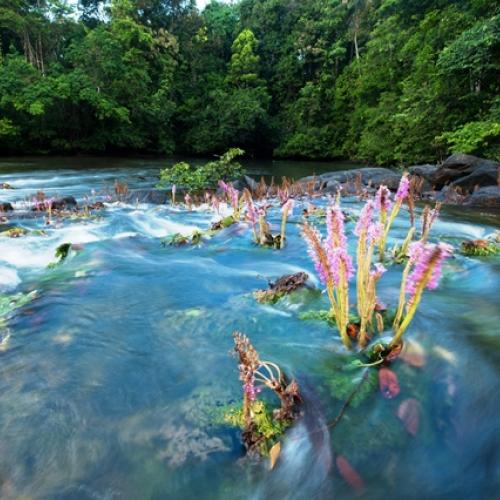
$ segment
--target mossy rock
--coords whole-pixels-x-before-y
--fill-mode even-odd
[[[469,256],[482,257],[500,255],[500,244],[495,242],[482,239],[477,240],[469,240],[461,242],[460,251],[463,255]]]

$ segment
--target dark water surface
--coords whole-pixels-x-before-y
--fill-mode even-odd
[[[99,218],[58,221],[46,228],[41,219],[12,220],[8,223],[47,231],[45,236],[30,235],[15,239],[0,237],[0,295],[36,291],[36,298],[14,312],[0,327],[0,498],[95,499],[240,499],[355,498],[357,493],[339,476],[335,458],[344,456],[363,478],[365,489],[358,499],[446,498],[488,499],[497,497],[500,484],[500,259],[455,257],[447,265],[440,289],[427,294],[407,336],[424,348],[425,366],[415,367],[398,360],[392,366],[400,381],[401,394],[393,400],[383,399],[373,379],[365,401],[349,409],[334,429],[325,427],[336,417],[350,388],[357,384],[362,372],[344,370],[349,359],[332,329],[321,322],[299,320],[299,312],[326,307],[326,298],[315,292],[301,292],[272,306],[257,305],[251,293],[282,274],[304,270],[318,283],[298,231],[301,209],[297,207],[289,225],[288,246],[282,252],[254,247],[246,224],[230,227],[197,247],[161,247],[160,240],[170,234],[207,228],[215,214],[203,208],[190,212],[179,207],[109,203]],[[243,461],[238,432],[221,422],[222,408],[241,399],[236,362],[230,355],[233,330],[247,332],[264,359],[273,360],[299,379],[306,398],[306,417],[288,433],[276,469]],[[165,160],[30,158],[0,161],[0,183],[8,182],[16,189],[0,192],[0,201],[12,201],[19,210],[39,189],[50,195],[73,195],[82,201],[110,192],[117,177],[132,187],[152,186]],[[433,231],[433,237],[457,246],[465,238],[482,238],[498,229],[498,217],[445,210]],[[254,174],[298,177],[347,166],[327,163],[255,162],[248,165]],[[396,416],[399,405],[407,398],[416,398],[421,409],[417,436],[408,433]],[[396,303],[401,269],[395,265],[380,281],[380,299],[389,304]],[[81,244],[82,250],[55,269],[47,269],[57,246],[65,242]],[[408,227],[406,212],[395,223],[391,243],[403,237]],[[357,214],[360,202],[349,198],[343,205]],[[279,208],[270,211],[273,228],[279,228]]]

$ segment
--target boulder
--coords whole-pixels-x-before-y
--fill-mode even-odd
[[[0,202],[0,212],[4,212],[13,211],[14,209],[11,203],[7,202]]]
[[[432,184],[435,175],[438,169],[438,165],[426,164],[421,165],[416,165],[408,167],[408,171],[410,175],[414,175],[422,177],[426,180],[431,184]]]
[[[316,179],[318,188],[322,184],[326,186],[327,191],[336,190],[338,184],[342,184],[355,182],[359,178],[364,186],[370,185],[374,187],[385,185],[390,189],[397,190],[401,176],[400,174],[388,168],[376,167],[366,167],[363,168],[325,173],[315,177],[309,176],[300,180],[300,182],[306,183]]]
[[[250,190],[250,191],[254,191],[258,188],[258,184],[255,180],[250,177],[246,175],[245,175],[233,182],[232,183],[233,187],[236,189],[241,191],[246,188]]]
[[[498,184],[500,173],[500,165],[496,166],[495,165],[483,164],[476,168],[470,174],[456,180],[451,183],[452,186],[458,186],[466,190],[472,190],[477,186],[485,187],[488,186],[494,186]]]
[[[500,163],[466,154],[454,154],[445,160],[442,165],[438,168],[433,177],[433,182],[437,187],[441,187],[447,184],[452,184],[463,188],[469,190],[473,189],[476,185],[482,186],[495,185],[497,182],[498,170],[500,167]]]
[[[76,199],[72,196],[67,196],[65,197],[53,200],[52,205],[52,209],[55,210],[60,210],[67,209],[71,210],[77,208],[77,203]]]
[[[474,191],[468,199],[466,200],[465,205],[475,207],[483,207],[500,208],[500,188],[497,184],[497,186],[490,186],[482,187]]]
[[[147,203],[159,205],[160,204],[165,204],[171,200],[171,191],[159,189],[151,188],[149,189],[139,189],[131,190],[124,196],[124,201],[128,203]]]

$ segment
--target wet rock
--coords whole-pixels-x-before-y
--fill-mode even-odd
[[[285,295],[290,293],[306,285],[309,276],[304,272],[300,272],[295,274],[283,276],[273,283],[270,283],[268,290],[259,290],[254,293],[255,298],[262,303],[273,303],[275,302]]]
[[[72,196],[69,196],[58,199],[55,199],[52,203],[52,208],[53,210],[76,209],[77,207],[77,203],[76,199]]]
[[[414,175],[422,177],[432,185],[434,180],[434,177],[438,169],[438,165],[427,164],[422,165],[416,165],[408,167],[408,171],[410,175]]]
[[[11,203],[7,202],[2,202],[4,203],[0,203],[0,212],[4,212],[13,211],[14,209]]]
[[[383,184],[392,189],[397,189],[401,176],[400,174],[388,168],[376,167],[367,167],[363,168],[325,173],[319,176],[313,177],[311,176],[301,179],[300,182],[305,183],[316,180],[316,188],[324,184],[326,192],[336,191],[339,184],[354,183],[358,181],[365,186],[369,185],[377,187]]]
[[[258,188],[258,184],[255,180],[250,177],[246,175],[245,175],[238,179],[232,183],[234,188],[241,191],[242,190],[246,188],[253,192],[257,190]]]
[[[471,155],[461,154],[454,154],[445,160],[435,173],[433,179],[434,184],[439,187],[449,184],[461,187],[465,189],[472,189],[477,185],[482,186],[497,185],[498,171],[500,167],[500,163]]]
[[[451,183],[452,186],[458,186],[467,190],[471,190],[478,186],[484,187],[487,186],[497,186],[500,166],[490,165],[482,165],[477,168],[470,174]]]
[[[140,203],[161,204],[165,204],[170,201],[171,197],[171,192],[167,190],[157,189],[152,188],[150,189],[137,189],[129,191],[125,196],[124,201],[128,203]]]
[[[500,186],[488,186],[486,187],[482,187],[474,191],[468,199],[466,200],[465,205],[473,207],[489,207],[500,208]]]

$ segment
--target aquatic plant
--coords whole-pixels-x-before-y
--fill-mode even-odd
[[[128,186],[125,182],[122,182],[118,180],[115,180],[114,187],[115,194],[118,200],[121,201],[124,199],[128,192],[129,191]]]
[[[379,219],[382,229],[381,236],[378,241],[379,259],[382,263],[385,258],[385,249],[388,235],[391,227],[402,206],[403,201],[408,198],[410,186],[410,182],[407,172],[401,178],[398,189],[395,195],[394,202],[391,201],[391,194],[387,187],[383,185],[380,186],[376,194],[375,201],[375,207],[379,213]]]
[[[462,242],[460,246],[460,252],[465,255],[470,256],[485,256],[500,255],[500,244],[496,243],[496,242],[483,239],[479,239],[477,240],[467,240]]]
[[[20,227],[13,227],[1,232],[0,231],[0,236],[8,237],[13,238],[18,238],[24,236],[28,234],[28,230],[24,228]]]
[[[196,230],[190,235],[184,235],[180,233],[176,233],[169,236],[161,241],[161,246],[181,246],[191,244],[189,245],[194,245],[199,244],[203,236],[210,235],[213,233],[209,230],[204,232]]]
[[[287,199],[284,203],[281,209],[282,213],[281,227],[280,238],[280,249],[283,249],[285,245],[285,241],[286,225],[288,217],[292,213],[294,205],[293,199]]]
[[[400,289],[400,296],[396,316],[393,323],[393,327],[394,335],[390,343],[391,348],[395,346],[399,343],[414,316],[420,302],[425,289],[431,290],[437,288],[441,276],[443,261],[451,255],[453,250],[450,245],[444,243],[432,244],[421,242],[411,243],[409,251],[409,260],[403,272]]]
[[[327,208],[327,235],[325,240],[316,228],[307,223],[302,226],[302,234],[306,242],[317,273],[326,290],[331,306],[330,314],[338,329],[343,343],[347,347],[351,346],[351,337],[357,339],[359,347],[363,348],[367,345],[369,338],[369,330],[374,331],[375,322],[379,332],[384,329],[384,319],[379,310],[376,288],[377,283],[386,269],[382,264],[372,265],[375,246],[379,244],[383,237],[383,231],[391,225],[407,192],[407,187],[403,182],[396,196],[395,205],[389,214],[391,208],[388,192],[384,189],[378,191],[376,197],[367,201],[362,210],[354,231],[358,237],[356,257],[356,287],[357,309],[359,318],[356,323],[352,324],[349,308],[349,282],[354,273],[351,259],[348,253],[343,214],[337,202]],[[395,347],[408,327],[419,305],[424,289],[435,289],[440,279],[443,261],[451,255],[452,248],[444,243],[430,244],[422,241],[410,243],[415,230],[411,229],[402,247],[408,248],[409,259],[403,271],[399,302],[393,322],[394,335],[389,347]],[[379,210],[379,221],[372,220],[375,209]],[[382,210],[388,215],[388,219],[380,218]]]
[[[313,260],[316,271],[321,281],[326,287],[327,294],[331,305],[331,312],[337,325],[342,341],[346,347],[350,347],[351,343],[347,333],[347,327],[349,320],[349,307],[348,284],[353,274],[352,261],[347,250],[347,241],[344,228],[344,216],[337,203],[336,204],[327,208],[327,236],[325,242],[318,231],[307,223],[302,226],[302,234],[308,245],[308,251]]]
[[[437,219],[439,215],[442,204],[441,202],[437,202],[432,210],[427,204],[422,212],[421,225],[422,226],[421,233],[421,237],[420,241],[426,243],[431,229],[434,223]]]
[[[232,183],[226,183],[221,179],[218,184],[219,188],[224,192],[233,210],[233,214],[232,215],[235,220],[239,220],[240,218],[239,195],[239,191],[233,187]]]
[[[176,185],[174,184],[172,184],[171,189],[171,201],[172,205],[175,205],[176,201]]]
[[[189,193],[185,193],[184,198],[185,203],[188,208],[188,210],[191,210],[192,208],[192,199]]]
[[[298,384],[294,379],[288,383],[279,366],[272,362],[261,360],[257,352],[246,335],[239,332],[233,332],[235,350],[239,359],[240,380],[242,383],[243,401],[241,409],[230,412],[226,415],[226,420],[234,425],[238,425],[242,430],[242,440],[249,454],[267,456],[272,448],[286,430],[299,415],[301,400]],[[264,387],[269,389],[280,399],[280,407],[270,411],[266,402],[257,398]]]
[[[63,243],[56,248],[55,255],[56,261],[49,263],[48,267],[50,268],[54,268],[66,260],[72,247],[72,243]]]
[[[254,205],[252,195],[250,191],[246,187],[243,191],[243,199],[246,206],[245,218],[250,224],[252,228],[253,235],[255,243],[259,244],[259,238],[257,232],[256,227],[258,216],[257,211]]]

